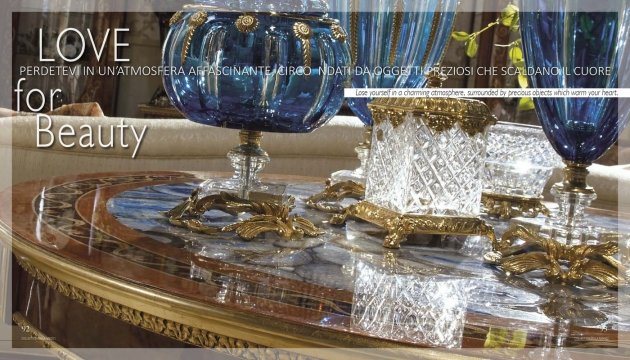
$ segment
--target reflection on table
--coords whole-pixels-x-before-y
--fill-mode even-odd
[[[487,239],[478,237],[415,237],[399,250],[389,250],[381,247],[383,232],[369,224],[351,221],[343,228],[328,225],[328,215],[306,208],[302,200],[322,187],[317,182],[285,178],[292,183],[287,191],[297,198],[295,212],[308,218],[327,231],[320,237],[287,242],[272,234],[247,242],[225,232],[210,236],[171,226],[163,214],[189,195],[198,180],[181,173],[152,174],[125,174],[57,180],[48,184],[28,184],[14,188],[14,207],[25,212],[14,220],[20,240],[31,243],[42,250],[132,284],[141,284],[209,307],[251,316],[264,328],[266,319],[299,326],[308,334],[338,334],[339,339],[381,346],[391,340],[389,346],[474,347],[616,347],[619,335],[630,331],[630,314],[622,305],[630,300],[626,292],[609,290],[593,282],[577,288],[548,285],[539,274],[533,273],[525,277],[507,277],[501,272],[482,263],[481,257],[490,247]],[[628,229],[630,223],[603,212],[593,212],[595,221]],[[234,217],[221,213],[208,213],[215,223],[231,223]],[[508,222],[491,220],[499,236],[508,227]]]

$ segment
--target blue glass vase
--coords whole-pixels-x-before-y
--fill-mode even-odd
[[[530,85],[535,88],[618,88],[619,76],[628,70],[627,42],[630,24],[630,0],[603,1],[606,11],[588,11],[593,2],[570,0],[522,0],[520,16],[525,62],[527,66]],[[596,197],[595,190],[586,184],[587,167],[605,153],[628,123],[629,113],[621,110],[619,99],[613,98],[536,98],[535,102],[536,110],[546,135],[556,151],[565,160],[564,181],[553,186],[552,193],[559,205],[559,210],[551,221],[554,237],[568,243],[575,244],[583,242],[591,231],[584,218],[584,210]]]
[[[424,87],[427,82],[427,73],[429,69],[439,64],[449,41],[455,19],[458,0],[329,0],[330,16],[338,19],[343,27],[347,30],[351,51],[353,69],[352,88],[415,88]],[[353,180],[365,184],[365,166],[369,153],[369,146],[371,138],[372,115],[367,106],[372,98],[350,98],[346,100],[354,114],[368,127],[364,141],[356,150],[362,166],[353,171],[343,170],[332,175],[333,181]]]
[[[346,43],[346,34],[336,21],[326,17],[324,13],[310,10],[321,10],[320,1],[314,1],[315,7],[304,7],[312,1],[300,0],[288,0],[304,13],[257,12],[238,12],[239,2],[236,9],[217,10],[217,1],[202,1],[203,5],[189,5],[172,17],[170,30],[164,45],[162,62],[166,69],[163,78],[165,89],[173,105],[190,120],[207,125],[241,130],[241,145],[227,154],[237,171],[230,186],[239,188],[244,198],[251,189],[264,188],[257,179],[257,174],[270,159],[260,147],[260,132],[308,133],[323,125],[336,114],[342,103],[344,86],[349,80],[349,72],[329,70],[347,68],[350,62],[349,48]],[[250,5],[262,6],[259,1],[250,1]],[[220,0],[221,5],[231,4]]]

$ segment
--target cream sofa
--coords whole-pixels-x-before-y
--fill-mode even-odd
[[[119,125],[121,121],[140,129],[147,125],[147,131],[136,158],[132,159],[133,145],[126,149],[119,146],[112,149],[74,147],[68,150],[57,143],[49,148],[36,148],[36,120],[34,115],[0,119],[0,129],[12,124],[10,133],[5,131],[0,134],[0,145],[6,146],[12,143],[13,183],[41,178],[71,174],[107,171],[141,171],[156,170],[199,171],[232,171],[225,154],[239,143],[238,131],[201,125],[182,119],[155,119],[52,116],[55,129],[66,123],[77,129],[84,124],[92,125],[95,130],[100,125],[109,132],[109,127]],[[325,126],[310,134],[288,134],[264,133],[262,145],[272,159],[265,172],[279,174],[290,174],[323,177],[338,169],[356,167],[358,163],[354,149],[362,137],[363,125],[357,118],[337,116]],[[133,143],[133,135],[127,130],[125,143]],[[46,142],[47,138],[42,137],[42,142]]]
[[[79,148],[65,149],[57,144],[50,148],[36,148],[36,120],[34,116],[20,116],[0,119],[0,141],[0,145],[12,160],[12,183],[48,177],[90,172],[167,170],[190,171],[231,171],[225,154],[238,143],[238,131],[201,125],[182,119],[146,119],[128,118],[122,119],[127,124],[141,128],[146,125],[148,129],[136,158],[132,160],[133,146],[127,149],[119,147],[112,149],[87,149]],[[288,174],[327,178],[334,170],[355,168],[358,164],[354,148],[362,138],[363,124],[355,117],[337,116],[326,125],[311,134],[283,134],[265,133],[262,144],[273,160],[264,171],[269,174]],[[589,182],[597,191],[599,198],[596,205],[607,208],[625,207],[626,198],[630,191],[630,165],[609,166],[592,165]],[[103,127],[109,131],[109,127],[120,124],[122,118],[53,116],[55,129],[66,123],[77,129],[84,124]],[[560,171],[556,171],[547,186],[561,179]],[[127,130],[126,142],[130,143],[133,135]]]

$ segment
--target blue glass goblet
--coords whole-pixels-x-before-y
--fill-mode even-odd
[[[233,4],[237,8],[220,10],[215,1],[211,4],[186,6],[171,19],[171,27],[164,46],[162,63],[168,71],[163,76],[165,89],[173,105],[190,120],[207,125],[241,130],[241,145],[230,151],[228,155],[236,173],[231,182],[223,182],[220,187],[238,190],[241,197],[246,198],[251,190],[265,190],[256,175],[270,159],[260,146],[261,132],[308,133],[323,125],[336,114],[342,103],[344,85],[349,79],[348,72],[327,70],[347,67],[351,61],[345,33],[337,21],[327,18],[323,12],[283,13],[273,11],[240,13],[240,3]],[[201,187],[218,185],[210,180]],[[291,0],[300,6],[308,2]]]
[[[351,51],[353,69],[352,88],[417,88],[425,86],[429,69],[440,63],[452,32],[458,0],[329,0],[330,16],[339,20],[342,26],[347,30]],[[372,98],[350,98],[346,100],[355,115],[364,123],[367,128],[364,140],[356,149],[361,166],[354,171],[344,170],[335,173],[331,176],[335,182],[350,180],[365,184],[365,167],[369,154],[371,137],[372,115],[367,106]]]
[[[522,0],[520,18],[525,60],[527,66],[530,85],[535,88],[618,88],[619,75],[628,71],[627,42],[630,24],[630,0],[605,1],[596,5],[600,8],[607,7],[605,11],[589,11],[590,1],[562,0]],[[570,245],[584,243],[592,229],[588,227],[584,217],[584,210],[596,197],[594,189],[587,185],[588,166],[604,154],[614,143],[629,121],[629,112],[620,110],[620,99],[611,98],[586,97],[582,98],[535,98],[536,110],[546,135],[556,151],[565,161],[564,181],[553,186],[552,193],[560,208],[549,224],[553,229],[551,237]]]

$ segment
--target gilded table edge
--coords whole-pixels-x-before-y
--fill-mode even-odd
[[[404,355],[408,349],[410,355],[421,349],[405,347],[389,341],[377,339],[362,339],[355,335],[332,330],[328,331],[316,330],[308,334],[299,336],[310,330],[302,326],[278,321],[274,325],[265,320],[266,329],[260,327],[261,318],[214,308],[148,287],[108,276],[73,263],[30,244],[7,231],[6,224],[0,223],[0,242],[12,241],[12,249],[19,266],[39,281],[75,301],[103,314],[184,343],[206,348],[225,349],[232,355],[257,358],[269,351],[282,351],[291,350],[284,358],[295,359],[316,358],[318,349],[327,348],[339,348],[340,354],[347,358],[364,358],[369,348],[396,348],[385,357]],[[426,349],[420,353],[428,358],[441,359],[453,359],[453,355],[434,349]],[[236,334],[232,336],[222,335],[223,331]],[[462,359],[471,359],[463,355]]]

